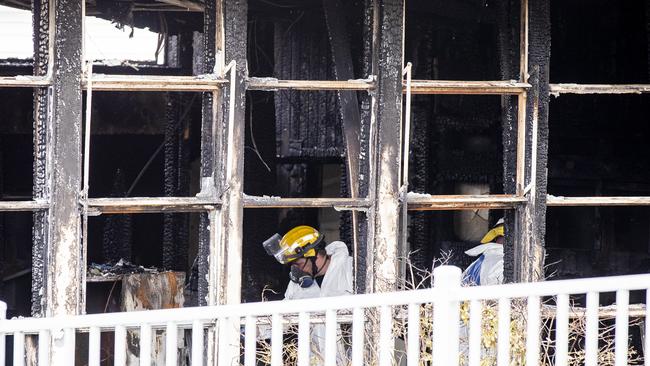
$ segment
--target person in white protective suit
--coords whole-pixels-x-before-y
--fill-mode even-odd
[[[495,285],[503,283],[503,263],[504,253],[503,249],[504,235],[504,219],[500,218],[491,230],[486,233],[482,240],[480,245],[466,251],[465,254],[474,257],[479,257],[475,261],[471,263],[463,273],[463,283],[467,285]]]
[[[353,260],[345,243],[338,241],[325,244],[323,235],[314,228],[309,226],[297,226],[281,237],[277,233],[263,243],[266,253],[275,257],[278,262],[290,266],[290,280],[285,293],[285,300],[338,296],[353,294],[353,280],[352,276]],[[312,341],[311,364],[323,364],[325,348],[325,327],[321,324],[314,324],[312,328],[311,337]],[[337,364],[344,365],[348,359],[342,339],[341,330],[337,327]]]
[[[504,234],[504,219],[500,218],[492,229],[487,232],[482,239],[480,245],[466,251],[465,254],[474,257],[478,256],[478,259],[472,262],[463,273],[463,284],[471,286],[479,285],[497,285],[503,283],[503,260],[504,256],[503,252]],[[466,364],[469,353],[469,330],[466,323],[461,323],[460,332],[460,351],[461,357]],[[496,355],[496,349],[489,349],[481,348],[481,362],[495,359]]]

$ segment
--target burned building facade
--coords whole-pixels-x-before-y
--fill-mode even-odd
[[[647,96],[650,71],[650,2],[637,0],[621,2],[553,2],[546,0],[456,0],[452,1],[354,0],[180,0],[92,1],[16,0],[0,3],[33,12],[34,56],[27,60],[5,59],[0,62],[0,226],[2,293],[13,314],[34,316],[106,311],[114,284],[100,281],[86,270],[91,263],[114,263],[122,259],[138,265],[186,273],[186,304],[206,305],[260,300],[267,285],[281,292],[288,276],[263,250],[260,243],[275,232],[283,233],[299,223],[319,227],[328,240],[343,239],[353,252],[357,292],[394,290],[405,273],[403,258],[424,269],[447,251],[456,265],[469,263],[464,254],[500,216],[506,219],[505,268],[507,281],[637,273],[650,271],[650,156],[643,151],[649,137]],[[165,63],[85,62],[82,24],[87,16],[106,18],[121,27],[148,28],[158,33]]]

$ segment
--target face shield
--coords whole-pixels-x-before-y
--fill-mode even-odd
[[[271,256],[275,257],[276,260],[282,264],[288,263],[287,252],[288,248],[283,248],[280,244],[282,237],[276,233],[265,241],[263,242],[263,246],[267,254]]]

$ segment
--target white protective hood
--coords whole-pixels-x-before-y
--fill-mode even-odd
[[[504,256],[503,251],[503,245],[496,243],[487,243],[485,244],[481,244],[473,248],[466,251],[465,254],[476,257],[477,256],[483,255],[484,259],[480,271],[480,283],[477,285],[495,285],[503,283],[503,260]],[[465,277],[467,270],[463,273],[463,277]],[[475,264],[475,260],[468,268]]]

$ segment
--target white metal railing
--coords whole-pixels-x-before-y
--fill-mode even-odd
[[[127,337],[136,342],[140,364],[152,364],[152,337],[165,337],[164,357],[166,366],[181,363],[180,354],[189,354],[190,365],[202,365],[206,363],[255,365],[263,362],[278,365],[294,362],[301,366],[313,364],[313,357],[323,356],[325,366],[346,363],[357,365],[376,364],[380,365],[405,364],[411,366],[429,364],[444,366],[457,364],[480,365],[486,354],[494,356],[496,365],[524,364],[528,365],[547,364],[562,365],[575,364],[576,344],[585,345],[579,353],[584,357],[580,364],[591,366],[604,364],[601,326],[605,321],[598,313],[600,293],[614,292],[617,306],[615,318],[607,321],[612,334],[611,364],[618,366],[627,365],[630,342],[628,308],[630,292],[643,297],[647,306],[649,298],[650,275],[639,275],[477,287],[461,287],[461,273],[457,267],[444,266],[434,269],[434,288],[390,293],[218,306],[59,317],[0,320],[0,360],[5,358],[5,340],[13,340],[13,365],[24,365],[26,358],[26,337],[32,337],[40,365],[72,365],[80,351],[75,349],[76,337],[88,339],[87,351],[76,362],[99,365],[102,346],[109,346],[115,365],[126,365]],[[493,310],[496,340],[493,349],[485,349],[486,310]],[[580,301],[586,296],[583,328],[568,327],[576,316],[570,316],[573,301]],[[640,356],[649,349],[650,331],[646,321],[642,331]],[[542,310],[542,304],[553,304],[554,319],[549,320]],[[323,348],[314,347],[314,333],[324,333]],[[178,340],[184,340],[188,353],[179,353]],[[523,317],[521,333],[515,331],[517,317]],[[261,340],[266,328],[270,328],[270,342]],[[546,349],[550,338],[555,343],[551,352]],[[517,360],[514,353],[522,351],[521,343],[525,354]]]

